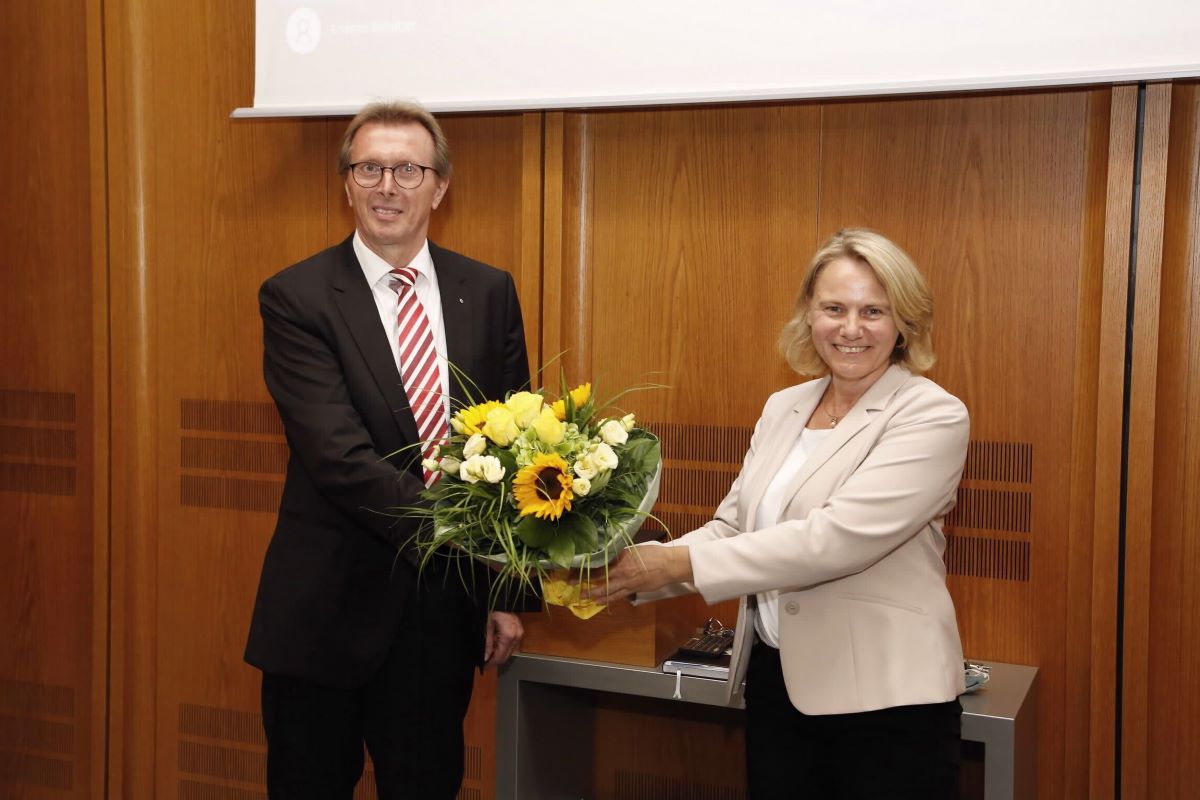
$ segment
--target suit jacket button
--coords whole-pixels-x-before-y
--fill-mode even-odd
[[[784,609],[787,614],[794,615],[798,613],[799,609],[799,604],[794,601],[790,601],[785,604]]]

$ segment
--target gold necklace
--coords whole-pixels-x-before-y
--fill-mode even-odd
[[[829,421],[831,429],[836,427],[841,420],[845,417],[845,412],[840,415],[833,415],[823,404],[822,410],[826,415]]]

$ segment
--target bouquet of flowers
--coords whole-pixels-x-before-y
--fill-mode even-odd
[[[636,425],[633,414],[599,419],[590,382],[568,391],[564,382],[560,398],[551,402],[540,392],[522,391],[460,409],[451,417],[452,434],[422,462],[426,470],[440,473],[440,479],[424,492],[428,505],[406,511],[433,523],[418,540],[423,565],[436,553],[446,553],[448,547],[489,563],[498,574],[493,584],[493,598],[506,588],[540,581],[547,604],[566,605],[578,616],[588,618],[603,607],[579,598],[579,588],[552,574],[560,567],[584,571],[607,564],[629,543],[654,504],[661,478],[661,448],[656,435]]]

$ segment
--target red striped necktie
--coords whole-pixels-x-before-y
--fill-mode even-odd
[[[397,334],[400,372],[421,441],[423,458],[431,458],[433,449],[445,439],[448,431],[442,392],[441,370],[439,366],[431,325],[414,287],[418,271],[410,266],[391,270],[390,286],[397,294]],[[441,473],[423,470],[426,485],[431,487]]]

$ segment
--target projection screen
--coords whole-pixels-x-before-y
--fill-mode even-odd
[[[746,0],[740,3],[703,0],[426,0],[257,0],[254,108],[237,110],[234,116],[347,115],[378,98],[415,98],[435,111],[474,111],[767,100],[1139,81],[1200,75],[1200,0],[884,0]]]

